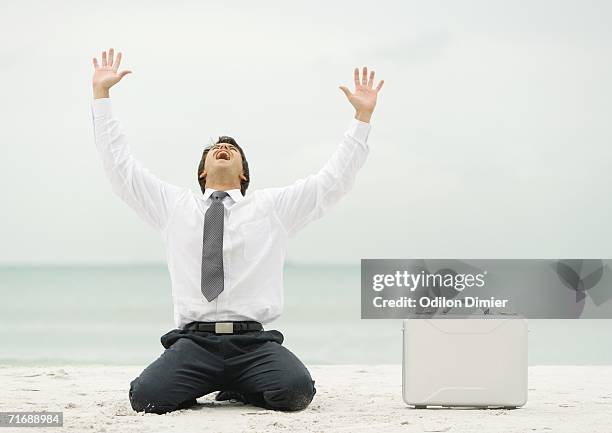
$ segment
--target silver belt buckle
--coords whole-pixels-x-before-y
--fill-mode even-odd
[[[232,334],[233,332],[233,322],[219,322],[215,323],[215,333]]]

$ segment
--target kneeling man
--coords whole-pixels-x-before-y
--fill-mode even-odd
[[[235,399],[264,408],[286,411],[301,410],[308,406],[316,392],[315,383],[304,364],[283,345],[283,334],[277,330],[264,330],[263,325],[280,317],[283,303],[283,264],[288,240],[307,224],[320,217],[352,187],[357,172],[365,161],[369,150],[367,143],[371,118],[383,80],[374,88],[374,71],[354,69],[354,92],[344,86],[340,87],[356,111],[332,156],[318,172],[284,187],[266,188],[246,194],[251,179],[245,152],[232,137],[223,136],[204,150],[197,172],[201,193],[165,182],[151,173],[132,156],[126,137],[112,112],[109,89],[131,71],[119,71],[122,54],[111,49],[102,53],[101,60],[93,59],[94,66],[92,111],[96,146],[113,191],[145,221],[159,231],[164,241],[171,280],[175,327],[160,338],[165,351],[130,383],[129,399],[134,410],[161,414],[194,405],[199,397],[218,390],[217,400]]]

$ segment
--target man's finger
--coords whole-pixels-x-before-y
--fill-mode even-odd
[[[375,71],[372,70],[370,73],[369,79],[367,85],[370,88],[372,88],[374,80],[375,75]]]
[[[114,55],[114,49],[110,47],[109,52],[108,66],[113,67]]]
[[[365,65],[363,68],[362,78],[362,82],[361,84],[365,86],[366,84],[367,86],[367,68]]]
[[[347,97],[348,99],[349,97],[350,99],[351,93],[347,87],[343,86],[339,86],[339,87],[344,93]]]
[[[102,66],[107,66],[107,56],[106,51],[103,51],[102,54]]]
[[[122,57],[122,53],[120,51],[117,55],[115,60],[113,64],[113,68],[116,73],[120,65]]]
[[[385,80],[381,80],[376,88],[377,93],[379,91],[381,91],[379,90],[383,87],[384,81]]]
[[[359,69],[357,66],[354,70],[354,83],[356,88],[360,85],[359,76]]]
[[[96,57],[94,57],[93,60],[93,65],[95,69],[99,68],[99,65]]]
[[[130,70],[125,70],[119,73],[119,75],[120,79],[124,77],[126,75],[132,73],[132,71]]]

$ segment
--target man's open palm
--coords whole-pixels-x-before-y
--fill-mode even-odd
[[[102,51],[101,64],[99,64],[97,58],[93,58],[94,71],[93,80],[93,86],[98,88],[109,89],[123,78],[123,77],[132,72],[128,70],[117,72],[121,62],[122,54],[120,51],[115,58],[114,53],[114,49],[110,47],[107,58],[107,51]]]
[[[359,68],[355,68],[354,73],[354,78],[355,90],[352,94],[346,86],[340,86],[340,88],[346,95],[349,101],[358,112],[373,112],[376,105],[377,96],[384,83],[382,79],[374,89],[374,82],[375,72],[371,71],[368,78],[368,73],[367,69],[364,65],[361,79],[360,80]]]

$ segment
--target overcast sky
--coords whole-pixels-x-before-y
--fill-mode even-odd
[[[3,190],[0,259],[1,264],[164,262],[162,238],[112,193],[95,150],[91,121],[91,57],[112,46],[124,53],[124,66],[134,71],[112,91],[115,110],[129,138],[134,155],[161,179],[199,191],[195,173],[203,146],[215,135],[233,135],[247,152],[252,172],[251,189],[285,185],[316,171],[333,152],[354,112],[337,86],[351,83],[353,66],[369,65],[386,81],[372,123],[370,155],[352,191],[329,215],[304,229],[290,245],[288,258],[294,262],[358,263],[359,258],[612,258],[611,202],[612,116],[611,6],[605,2],[513,1],[329,2],[130,2],[109,0],[101,2],[2,1],[0,8],[1,142],[0,174]]]

